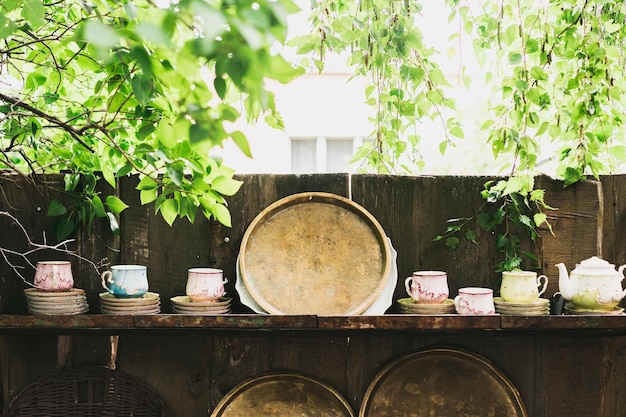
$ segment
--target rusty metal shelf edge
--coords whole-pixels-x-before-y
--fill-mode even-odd
[[[202,329],[259,331],[266,330],[333,331],[438,331],[443,332],[486,331],[583,331],[594,330],[622,333],[626,334],[626,316],[621,315],[585,316],[539,316],[535,317],[517,316],[462,316],[453,314],[428,316],[403,314],[375,316],[332,316],[235,314],[212,316],[204,316],[165,314],[134,316],[126,315],[80,314],[71,316],[63,315],[0,315],[0,333],[7,333],[13,330],[48,331],[112,331],[120,329],[133,331]]]

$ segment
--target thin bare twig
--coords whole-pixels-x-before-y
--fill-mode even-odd
[[[50,250],[76,258],[91,265],[99,275],[99,269],[108,265],[108,261],[105,257],[96,263],[79,255],[75,251],[68,248],[69,244],[74,242],[74,239],[67,239],[55,244],[48,244],[44,233],[42,243],[37,243],[32,241],[27,231],[17,218],[10,213],[5,211],[0,211],[0,217],[6,217],[13,221],[21,231],[28,244],[28,250],[21,252],[0,246],[0,254],[2,258],[15,272],[25,283],[31,286],[33,285],[22,273],[26,266],[16,264],[9,259],[9,255],[18,257],[22,259],[26,265],[36,269],[36,265],[29,259],[30,255],[43,250]]]

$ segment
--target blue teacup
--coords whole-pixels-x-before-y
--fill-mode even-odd
[[[147,267],[142,265],[115,265],[110,268],[112,270],[103,272],[101,276],[102,284],[103,288],[105,289],[116,298],[137,298],[143,296],[148,290]]]

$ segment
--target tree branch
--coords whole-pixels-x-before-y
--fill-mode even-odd
[[[61,120],[54,116],[48,114],[24,102],[17,98],[6,95],[0,92],[0,100],[29,111],[29,112],[46,120],[52,124],[61,128],[70,134],[73,138],[90,152],[94,153],[95,151],[80,138],[81,132],[74,127]]]

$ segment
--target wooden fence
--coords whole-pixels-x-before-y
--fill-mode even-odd
[[[413,331],[409,330],[312,332],[293,329],[265,330],[205,328],[192,330],[109,328],[94,320],[93,328],[83,326],[75,331],[43,326],[13,330],[0,328],[3,335],[0,353],[0,379],[5,405],[25,384],[56,368],[73,364],[108,364],[110,334],[120,334],[118,367],[144,380],[161,395],[171,416],[207,416],[230,389],[250,376],[274,370],[297,371],[316,377],[336,388],[357,412],[368,386],[382,366],[400,354],[433,345],[455,346],[479,353],[494,363],[518,388],[530,416],[626,416],[626,398],[621,394],[626,378],[626,361],[622,361],[626,338],[622,332],[550,332],[527,329],[516,332],[475,331],[469,326],[461,331]],[[120,216],[121,236],[114,236],[103,221],[96,221],[90,230],[81,230],[74,244],[80,256],[96,261],[106,257],[111,264],[132,263],[148,265],[150,290],[161,294],[163,314],[172,312],[169,297],[184,294],[188,267],[207,266],[222,268],[229,279],[226,292],[233,297],[233,313],[248,314],[252,312],[240,302],[235,287],[235,264],[244,231],[261,210],[282,197],[305,191],[325,191],[348,197],[368,210],[381,224],[397,253],[398,282],[393,299],[406,297],[402,279],[418,269],[447,270],[451,295],[464,286],[484,286],[499,289],[499,276],[494,267],[502,258],[495,248],[494,235],[477,230],[477,243],[462,243],[452,252],[434,238],[446,229],[448,219],[472,216],[484,203],[479,193],[488,177],[416,177],[369,175],[326,174],[322,175],[247,175],[238,177],[245,182],[241,190],[228,201],[233,223],[232,229],[200,217],[192,224],[180,219],[170,228],[150,205],[141,207],[135,189],[137,178],[121,178],[117,192],[131,206]],[[626,264],[626,247],[622,231],[626,229],[625,176],[612,176],[564,188],[559,182],[543,177],[537,178],[538,187],[546,189],[546,202],[557,209],[548,212],[554,235],[543,227],[535,248],[527,238],[522,241],[524,249],[536,251],[542,271],[550,278],[547,296],[558,290],[556,264],[563,261],[571,271],[577,262],[596,254],[616,264]],[[0,180],[0,210],[10,211],[28,231],[31,240],[54,242],[48,230],[52,220],[46,216],[48,200],[58,194],[63,180],[57,176],[30,178],[5,177]],[[0,262],[0,315],[8,319],[27,315],[23,283],[5,262]],[[87,290],[91,314],[99,314],[98,293],[102,292],[97,272],[87,263],[73,260],[75,286]],[[24,252],[28,244],[16,224],[0,216],[0,247]],[[50,252],[38,253],[39,259],[56,256]],[[421,317],[406,317],[417,322]]]

